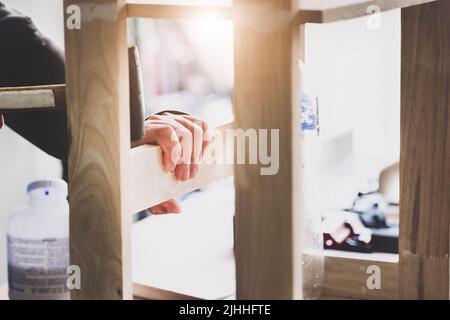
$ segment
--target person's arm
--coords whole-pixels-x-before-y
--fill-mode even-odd
[[[62,52],[55,47],[52,42],[38,31],[29,18],[15,11],[6,9],[0,2],[0,87],[32,86],[38,85],[61,84],[65,82],[64,69],[64,60]],[[208,141],[206,122],[195,117],[172,111],[157,115],[150,116],[145,123],[145,134],[139,144],[153,144],[158,145],[162,148],[164,165],[167,170],[173,172],[177,179],[184,181],[195,177],[198,172],[198,164]],[[55,110],[53,111],[29,111],[22,113],[12,113],[4,115],[5,124],[23,137],[49,154],[63,160],[67,160],[68,140],[66,110]],[[159,205],[149,209],[153,213],[159,214],[180,212],[180,208],[176,200],[170,200]],[[0,128],[2,124],[0,119]]]
[[[30,19],[16,11],[7,8],[0,2],[0,87],[34,86],[38,85],[61,84],[65,83],[64,66],[64,58],[62,52],[47,38],[38,31]],[[57,110],[53,111],[30,111],[22,113],[9,113],[4,115],[5,124],[20,135],[47,153],[62,160],[67,159],[67,122],[65,110]]]

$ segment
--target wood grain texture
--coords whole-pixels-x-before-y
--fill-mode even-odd
[[[298,69],[299,47],[293,44],[298,42],[296,38],[299,34],[298,26],[294,26],[294,18],[298,9],[296,1],[286,0],[235,0],[235,85],[234,100],[236,127],[244,129],[280,129],[280,157],[278,174],[271,176],[260,176],[261,164],[235,166],[236,205],[235,236],[237,279],[237,299],[285,299],[302,298],[301,253],[298,240],[294,242],[294,230],[298,229],[299,212],[294,212],[294,191],[293,148],[298,147],[292,138],[294,130],[293,123],[297,120],[298,94]],[[301,236],[296,234],[295,240]]]
[[[449,128],[450,114],[450,20],[448,16],[450,9],[450,1],[443,0],[434,3],[402,10],[402,72],[401,115],[401,150],[400,173],[401,181],[400,210],[400,297],[410,299],[449,299],[449,265],[450,167],[450,132]]]
[[[80,30],[65,30],[66,77],[70,147],[69,159],[70,245],[71,264],[80,266],[81,272],[81,290],[72,290],[72,299],[132,299],[132,290],[130,264],[130,239],[131,217],[126,210],[126,182],[130,143],[129,114],[129,94],[126,11],[125,0],[87,1],[64,0],[64,8],[74,3],[81,7],[82,22]]]
[[[26,87],[14,87],[0,88],[0,111],[5,112],[12,112],[32,110],[45,110],[59,108],[66,108],[65,89],[65,84],[61,85],[34,86]]]
[[[208,160],[208,164],[202,163],[199,166],[199,171],[197,177],[184,182],[176,180],[173,173],[167,172],[164,168],[162,160],[162,152],[159,146],[144,145],[130,150],[130,158],[128,188],[134,191],[128,195],[129,213],[136,213],[168,200],[185,194],[201,188],[219,180],[233,175],[234,171],[233,165],[218,162],[212,163]],[[225,139],[217,139],[208,147],[207,151],[213,148],[223,150],[223,153],[232,152],[232,150],[226,150]],[[232,124],[227,124],[212,131],[224,138],[226,129],[231,128]],[[212,157],[211,160],[217,160]],[[213,132],[210,133],[214,136]]]
[[[167,5],[150,4],[134,3],[127,3],[128,18],[167,19],[188,20],[205,19],[232,20],[232,7],[197,6]]]
[[[332,297],[335,299],[355,299],[366,300],[387,299],[391,300],[398,299],[398,255],[384,255],[345,253],[347,254],[328,254],[325,258],[325,277],[323,289],[323,298]],[[367,282],[372,273],[367,273],[368,266],[376,266],[380,268],[381,282],[381,288],[370,290],[367,285]]]

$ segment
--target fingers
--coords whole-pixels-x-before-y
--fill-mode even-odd
[[[190,178],[194,178],[198,172],[198,165],[201,159],[200,158],[202,154],[203,138],[203,129],[198,125],[192,121],[182,117],[176,118],[176,120],[179,123],[190,132],[191,137],[192,152],[190,153],[190,157],[189,161],[190,165]]]
[[[154,115],[147,119],[145,126],[145,133],[141,143],[156,144],[160,146],[163,152],[163,162],[165,169],[171,172],[175,172],[175,176],[177,180],[185,181],[190,178],[194,178],[198,173],[198,166],[205,150],[209,143],[209,136],[207,123],[198,118],[193,116],[187,116],[173,115],[169,113],[161,115]],[[150,212],[157,215],[172,213],[180,213],[181,209],[179,203],[172,199],[149,209]]]
[[[180,143],[177,135],[174,128],[170,125],[166,123],[160,122],[157,120],[150,120],[146,122],[144,139],[146,143],[157,144],[160,146],[163,152],[163,163],[166,170],[170,172],[174,172],[181,158],[182,152],[182,147]]]
[[[144,138],[146,143],[155,143],[162,147],[163,153],[163,161],[167,170],[170,172],[175,172],[176,180],[185,181],[190,178],[190,168],[193,143],[193,136],[190,130],[189,130],[172,117],[156,116],[151,116],[146,123],[146,132]]]
[[[201,127],[203,131],[203,142],[201,155],[200,158],[203,155],[207,147],[211,142],[211,138],[208,125],[207,122],[197,117],[188,115],[186,115],[183,117],[193,122],[197,125]]]
[[[179,204],[176,200],[172,199],[151,208],[148,210],[153,214],[157,215],[168,214],[177,214],[181,212],[181,208]]]
[[[176,130],[182,149],[182,154],[179,163],[176,167],[175,172],[175,176],[177,180],[185,181],[190,178],[190,170],[191,158],[193,146],[193,136],[191,132],[187,129],[180,125]]]
[[[198,166],[202,158],[203,153],[209,142],[208,127],[204,121],[197,117],[185,115],[175,115],[168,113],[151,116],[146,122],[144,143],[159,144],[163,151],[163,160],[166,170],[173,172],[174,170],[176,179],[183,181],[193,178],[198,174]]]

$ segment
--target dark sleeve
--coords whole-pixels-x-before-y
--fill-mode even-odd
[[[163,110],[165,111],[161,111],[155,114],[156,115],[163,115],[165,113],[170,113],[176,115],[191,115],[189,114],[184,112],[173,110]],[[148,118],[152,115],[150,115],[146,117],[146,120],[148,120]]]
[[[65,83],[63,53],[47,38],[40,33],[29,18],[14,10],[8,9],[0,2],[0,87],[33,86],[38,85],[61,84]],[[4,114],[5,124],[13,130],[44,151],[53,156],[63,160],[67,158],[68,142],[66,110],[56,111],[31,111],[23,113],[10,113]]]

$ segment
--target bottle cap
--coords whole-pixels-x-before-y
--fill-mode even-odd
[[[67,196],[68,191],[68,187],[66,182],[64,180],[60,179],[52,179],[48,180],[42,180],[33,182],[29,184],[27,188],[27,192],[30,192],[37,189],[47,188],[48,189],[52,189],[57,192],[59,193],[63,193]]]

